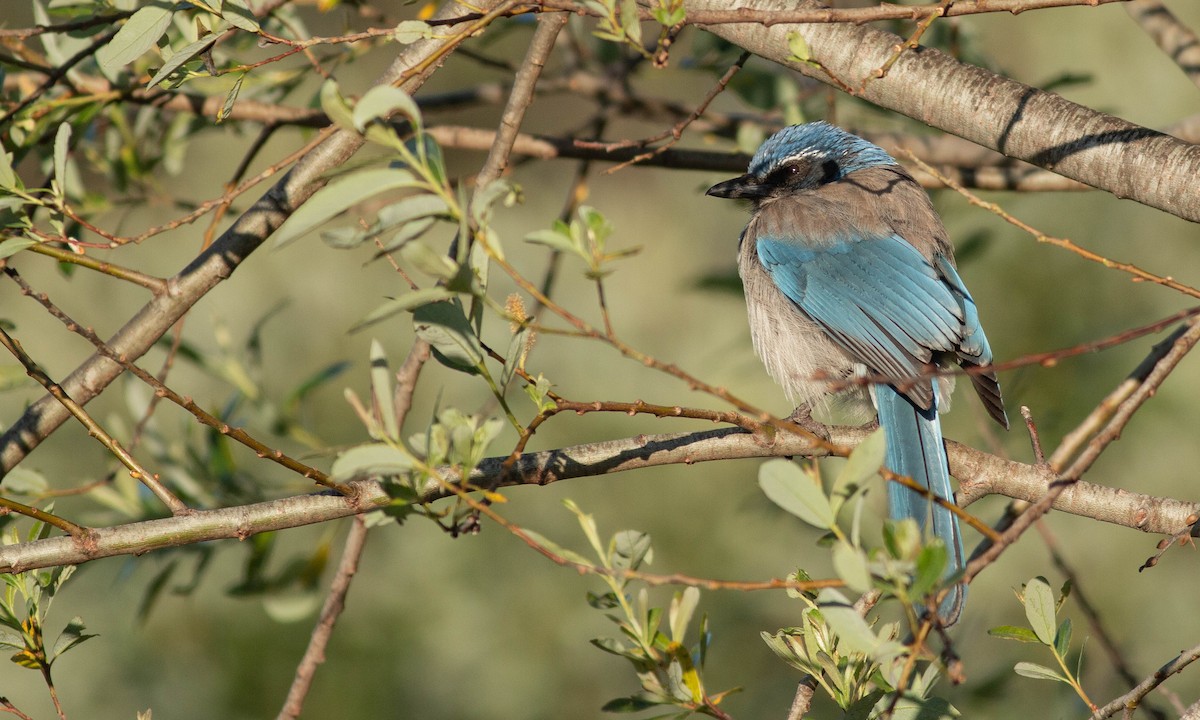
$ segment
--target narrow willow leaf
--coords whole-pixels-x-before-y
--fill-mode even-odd
[[[70,140],[72,132],[71,125],[64,122],[59,127],[55,137],[53,166],[57,185],[61,192],[65,193],[67,186],[67,163],[70,146]]]
[[[768,498],[784,509],[812,525],[821,529],[829,529],[834,523],[834,515],[828,499],[824,494],[821,488],[808,477],[792,462],[780,459],[766,461],[759,468],[759,485]]]
[[[27,237],[14,237],[0,241],[0,259],[4,259],[13,255],[20,251],[37,244],[38,242]]]
[[[384,350],[378,340],[373,339],[370,348],[370,372],[372,395],[382,423],[385,434],[390,439],[399,439],[399,430],[395,413],[394,398],[390,370]]]
[[[12,161],[13,157],[11,153],[0,152],[0,189],[12,189],[17,187],[17,178],[12,166]]]
[[[1015,640],[1028,643],[1040,643],[1040,641],[1032,629],[1024,627],[1007,625],[1005,626],[998,626],[988,630],[988,634],[998,638]]]
[[[418,308],[414,311],[414,327],[418,336],[426,340],[437,354],[439,361],[452,368],[472,372],[483,362],[484,354],[459,301],[455,299],[448,301],[431,303]]]
[[[792,59],[804,62],[809,62],[811,58],[811,53],[804,37],[798,32],[789,32],[786,36],[788,47],[792,55]]]
[[[1069,652],[1072,633],[1071,619],[1066,618],[1059,627],[1055,637],[1054,646],[1055,650],[1060,657],[1065,658]]]
[[[668,615],[668,619],[672,640],[677,643],[683,643],[687,628],[690,623],[698,604],[700,596],[699,589],[693,586],[685,588],[682,593],[676,594],[672,601]]]
[[[81,617],[76,616],[68,624],[59,636],[56,642],[49,662],[54,662],[60,656],[72,648],[97,635],[84,633],[85,626]]]
[[[838,577],[843,580],[850,589],[860,593],[868,592],[872,588],[871,578],[865,553],[861,549],[856,548],[845,542],[839,542],[833,547],[832,557],[834,570]]]
[[[356,105],[352,115],[354,127],[361,133],[372,120],[385,119],[394,112],[399,112],[410,119],[419,130],[420,126],[420,111],[414,100],[404,90],[388,85],[376,85],[366,92]]]
[[[1039,576],[1031,580],[1026,584],[1023,596],[1026,615],[1032,628],[1041,642],[1049,646],[1053,645],[1057,631],[1056,626],[1053,592],[1045,579]]]
[[[151,89],[159,83],[166,79],[179,68],[214,45],[221,35],[214,33],[206,36],[184,47],[174,54],[157,72],[146,85],[147,89]]]
[[[400,251],[401,257],[408,263],[425,273],[440,280],[450,280],[458,274],[459,268],[451,259],[444,254],[433,250],[421,243],[411,242],[402,247]]]
[[[273,235],[275,247],[280,247],[296,239],[309,230],[368,198],[386,191],[417,185],[417,179],[407,170],[392,168],[376,168],[353,173],[332,182],[317,192],[294,212]]]
[[[260,32],[261,28],[256,17],[244,0],[225,0],[220,15],[232,25],[246,31],[255,33]]]
[[[394,299],[389,300],[372,310],[350,329],[352,333],[400,313],[410,311],[433,302],[448,300],[455,294],[441,286],[414,291]]]
[[[1028,662],[1019,662],[1014,667],[1014,671],[1018,674],[1028,678],[1058,681],[1069,684],[1067,679],[1057,672],[1044,666]]]
[[[864,619],[841,593],[827,589],[821,591],[817,599],[821,614],[837,635],[842,645],[848,650],[873,656],[882,643]]]
[[[219,110],[215,118],[217,123],[221,123],[231,115],[238,96],[243,85],[246,73],[239,74],[232,87],[228,93],[222,106]]]
[[[847,461],[834,481],[832,487],[835,494],[843,493],[849,487],[862,485],[877,475],[884,462],[884,458],[886,450],[886,440],[882,429],[877,429],[859,444],[851,453]]]
[[[413,468],[412,458],[397,448],[381,443],[373,443],[354,447],[339,454],[331,467],[330,476],[334,481],[343,482],[356,478],[378,475],[399,475]]]
[[[320,104],[323,111],[333,124],[342,129],[349,130],[354,128],[353,112],[351,107],[340,94],[336,81],[329,79],[322,84],[320,92]]]
[[[401,44],[410,44],[418,41],[422,39],[429,39],[433,37],[433,29],[428,23],[418,20],[409,20],[401,22],[392,30],[392,39]]]
[[[144,6],[133,14],[110,41],[95,54],[102,69],[108,72],[112,72],[135,60],[156,44],[170,25],[174,9],[174,3],[164,3]]]

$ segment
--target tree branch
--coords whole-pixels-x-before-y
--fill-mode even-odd
[[[847,88],[863,99],[917,119],[945,131],[1124,198],[1128,198],[1195,222],[1200,221],[1200,192],[1194,180],[1200,173],[1200,147],[1097,111],[961,61],[927,47],[904,52],[881,79],[874,76],[904,41],[899,36],[866,27],[822,24],[772,25],[755,24],[710,26],[707,30],[760,56],[837,87]],[[773,12],[796,7],[790,0],[746,0],[744,6],[766,19]],[[811,63],[791,58],[788,33],[800,33],[811,52]],[[725,9],[725,0],[690,0],[685,4],[689,13]]]
[[[90,531],[85,538],[56,537],[25,544],[0,547],[0,572],[17,572],[41,567],[88,562],[95,559],[228,538],[243,539],[257,533],[319,523],[384,507],[393,501],[382,484],[373,480],[348,483],[355,492],[345,497],[328,494],[305,495],[223,509],[195,511],[193,515],[144,521]],[[599,476],[646,467],[744,458],[825,457],[829,451],[793,433],[776,433],[773,440],[735,427],[705,431],[633,437],[524,454],[510,464],[508,455],[485,459],[469,477],[470,486],[494,487],[549,484],[563,480]],[[1186,526],[1188,516],[1200,512],[1200,504],[1118,490],[1081,481],[1062,491],[1053,504],[1054,509],[1152,533],[1171,534]],[[949,440],[947,446],[951,472],[961,481],[960,502],[964,506],[991,492],[1034,503],[1044,497],[1054,476],[1047,468],[1006,460]],[[830,426],[830,444],[853,447],[867,437],[867,429]],[[426,502],[454,495],[441,481],[429,480],[421,495]]]

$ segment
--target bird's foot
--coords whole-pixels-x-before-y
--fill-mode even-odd
[[[812,417],[811,410],[808,406],[798,406],[786,419],[787,421],[795,424],[814,435],[819,439],[823,441],[828,441],[831,437],[827,426],[819,422]]]

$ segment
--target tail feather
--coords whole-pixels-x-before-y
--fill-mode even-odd
[[[939,497],[953,502],[947,460],[937,412],[937,386],[934,382],[934,401],[930,410],[922,410],[891,386],[877,385],[874,392],[880,423],[887,441],[885,462],[888,469],[897,474],[910,477]],[[935,536],[942,539],[951,558],[946,573],[951,575],[965,568],[965,559],[958,517],[954,513],[911,490],[895,483],[888,483],[889,513],[893,519],[914,518],[923,531],[929,525]],[[939,616],[947,626],[957,621],[965,603],[967,591],[966,584],[957,584],[939,607]]]

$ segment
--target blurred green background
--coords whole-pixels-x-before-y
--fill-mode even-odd
[[[602,583],[557,567],[490,522],[480,535],[453,539],[429,523],[418,519],[375,528],[304,717],[541,718],[594,717],[606,701],[638,690],[626,663],[591,646],[588,639],[616,634],[613,625],[584,601]],[[149,707],[158,718],[261,718],[278,712],[315,618],[276,622],[260,600],[228,595],[241,579],[250,543],[219,542],[196,592],[176,593],[199,556],[191,550],[96,561],[81,568],[54,606],[51,631],[78,613],[99,636],[55,666],[58,692],[70,717],[127,718]],[[588,201],[614,222],[611,246],[641,246],[606,283],[615,329],[626,342],[782,416],[791,410],[754,357],[739,295],[699,288],[701,277],[730,272],[745,213],[702,195],[720,174],[631,168],[610,175],[594,172]],[[190,313],[183,332],[190,344],[216,353],[224,336],[233,358],[263,316],[261,391],[278,401],[323,366],[348,360],[351,369],[304,401],[301,418],[329,447],[362,442],[365,433],[341,395],[346,385],[366,394],[368,343],[377,337],[397,364],[413,340],[404,317],[351,335],[348,327],[404,286],[388,264],[327,247],[315,235],[280,250],[263,249]],[[723,579],[766,579],[803,567],[815,578],[830,572],[815,532],[773,506],[756,487],[757,460],[647,470],[510,491],[500,513],[569,547],[584,550],[583,536],[560,500],[570,498],[595,515],[604,535],[634,527],[654,537],[654,570]],[[1189,306],[1185,298],[1036,241],[944,190],[933,195],[953,238],[977,238],[960,262],[1000,361],[1102,338]],[[1008,76],[1039,87],[1068,72],[1092,78],[1060,89],[1070,99],[1157,129],[1200,111],[1197,90],[1116,5],[976,16],[958,21],[968,43]],[[1195,548],[1175,549],[1152,571],[1136,572],[1159,538],[1055,513],[1044,521],[1140,677],[1200,640]],[[969,683],[944,691],[966,716],[1081,717],[1085,708],[1067,687],[1014,676],[1015,661],[1048,661],[1038,648],[989,638],[986,628],[1025,621],[1011,590],[1037,574],[1062,584],[1041,539],[1032,531],[974,583],[966,615],[954,634]],[[1046,234],[1069,237],[1088,249],[1192,285],[1200,284],[1197,226],[1104,193],[1010,194],[985,195]],[[799,678],[758,637],[796,622],[800,606],[782,593],[704,592],[700,603],[714,635],[707,672],[709,689],[745,688],[722,705],[737,718],[783,717]],[[1085,479],[1134,491],[1193,499],[1200,459],[1197,363],[1185,361]],[[1001,375],[1011,418],[1028,405],[1049,449],[1132,369],[1158,338],[1151,337],[1111,350]],[[528,362],[570,400],[631,400],[719,408],[722,404],[593,342],[543,335]],[[522,163],[510,177],[524,189],[525,203],[499,213],[498,226],[514,265],[536,282],[547,262],[545,249],[520,242],[525,233],[548,227],[563,205],[574,162]],[[16,267],[77,318],[108,335],[147,299],[142,291],[81,271],[68,281],[45,258],[21,257]],[[162,179],[161,194],[205,198],[217,193],[255,133],[216,126],[190,145],[182,176]],[[72,370],[89,349],[6,283],[0,285],[0,306],[29,352],[56,378]],[[68,424],[24,462],[64,489],[101,478],[114,464],[80,427]],[[530,450],[708,426],[690,421],[592,415],[557,417],[539,430]],[[482,383],[430,364],[422,380],[411,428],[419,430],[437,403],[475,411],[487,396]],[[1031,453],[1025,430],[994,434],[975,401],[961,393],[946,436],[1029,462]],[[203,228],[197,224],[123,250],[113,258],[153,273],[172,274],[197,252]],[[715,79],[674,59],[669,70],[641,72],[636,87],[693,107]],[[558,94],[537,100],[523,129],[555,135],[577,126],[589,106],[581,99]],[[36,673],[8,664],[0,670],[0,693],[36,718],[54,713]],[[281,533],[271,563],[276,568],[332,539],[336,561],[345,523]],[[212,409],[232,396],[229,383],[181,361],[170,384]],[[590,321],[599,321],[593,289],[568,257],[555,298]],[[1084,664],[1084,685],[1099,703],[1125,692],[1097,644],[1088,642]],[[97,418],[128,428],[141,389],[123,379],[91,407]],[[261,482],[266,497],[300,490],[294,479],[235,447],[237,469]],[[505,77],[459,58],[437,74],[422,95]],[[868,129],[915,129],[916,124],[839,98],[838,121]],[[177,215],[166,203],[147,202],[110,215],[110,227],[132,233]],[[338,78],[347,94],[361,92],[395,50],[385,45]],[[156,417],[162,436],[180,444],[197,434],[188,415],[164,405]],[[429,123],[494,127],[498,106],[429,116]],[[173,560],[181,567],[146,618],[137,609],[156,574]],[[519,60],[532,29],[522,24],[486,52]],[[87,500],[63,499],[58,510],[85,523],[113,519]],[[310,133],[286,130],[271,140],[261,157],[270,162],[297,147]],[[0,424],[12,423],[35,392],[20,389],[0,395]],[[665,127],[616,118],[608,137],[643,137]],[[1195,670],[1167,683],[1188,705],[1200,692]],[[452,169],[468,173],[482,161],[481,153],[449,152]],[[1200,6],[1178,1],[1169,5],[1186,23],[1200,28]],[[990,497],[970,510],[994,522],[1006,502]],[[729,142],[690,135],[683,145],[729,149]],[[1075,603],[1067,603],[1079,639],[1091,634]],[[713,109],[744,112],[747,106],[726,92]],[[495,271],[492,295],[502,299],[512,284]],[[511,431],[494,445],[497,455],[511,448]],[[508,330],[493,318],[489,333],[503,339]],[[532,418],[532,407],[513,391],[514,404]],[[305,104],[314,85],[289,100]],[[651,591],[664,606],[671,590]],[[339,24],[336,12],[313,23]]]

